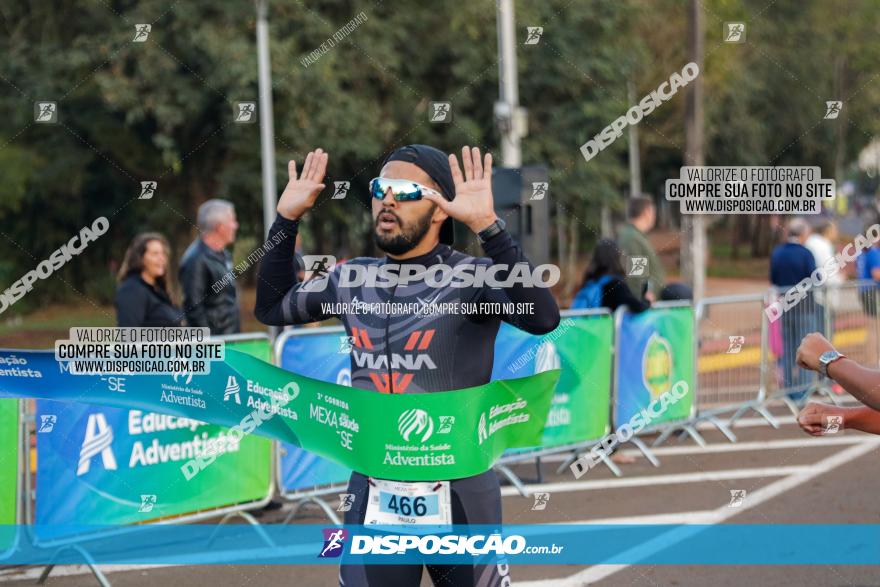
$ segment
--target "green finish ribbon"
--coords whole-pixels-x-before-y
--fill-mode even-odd
[[[186,376],[156,375],[124,375],[111,384],[109,376],[71,374],[52,352],[0,350],[0,398],[33,397],[146,410],[231,427],[229,438],[251,433],[294,444],[371,477],[411,481],[447,480],[472,476],[487,471],[506,449],[539,446],[560,370],[549,371],[519,379],[494,381],[478,387],[445,392],[417,394],[386,394],[328,383],[294,374],[241,352],[227,349],[225,361],[212,363],[210,374]],[[199,457],[206,465],[218,456],[206,454]],[[119,379],[124,379],[124,392],[120,392]]]

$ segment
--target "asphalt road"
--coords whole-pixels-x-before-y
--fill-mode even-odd
[[[848,524],[880,523],[878,462],[880,446],[873,437],[850,431],[817,439],[802,434],[785,411],[773,410],[783,418],[779,431],[749,417],[735,430],[739,441],[733,445],[712,429],[703,432],[709,446],[701,448],[689,440],[668,442],[656,452],[662,466],[656,468],[638,455],[635,462],[622,465],[623,477],[616,478],[604,466],[575,481],[569,470],[556,475],[559,458],[543,462],[543,483],[531,489],[551,493],[545,511],[533,511],[534,499],[521,497],[511,486],[504,487],[504,523],[562,523],[585,522],[625,523]],[[814,565],[802,566],[516,566],[510,571],[515,585],[564,587],[570,585],[633,586],[775,586],[880,585],[880,573],[876,567]],[[108,579],[114,586],[191,585],[218,587],[227,586],[336,585],[337,568],[323,565],[305,566],[221,566],[142,568],[132,567],[103,567]],[[67,566],[54,569],[47,584],[69,587],[97,585],[85,566]],[[16,584],[32,583],[39,575],[41,568],[19,568],[0,571],[0,582]],[[747,491],[740,507],[730,508],[731,490]],[[316,508],[297,520],[307,524],[323,522]],[[534,464],[515,468],[523,478],[535,478]],[[282,520],[283,512],[262,517],[265,522]],[[430,585],[425,572],[422,585]],[[638,454],[628,449],[624,454]]]

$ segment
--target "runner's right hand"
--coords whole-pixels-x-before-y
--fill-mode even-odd
[[[814,402],[810,402],[807,406],[802,409],[797,418],[797,422],[804,432],[814,436],[824,436],[829,416],[841,416],[841,421],[839,427],[840,431],[844,430],[846,423],[846,409],[831,405]]]
[[[296,162],[290,159],[288,165],[289,180],[277,204],[277,212],[282,216],[291,220],[297,220],[314,205],[318,195],[325,187],[323,181],[328,163],[328,154],[320,148],[314,151],[309,152],[305,159],[300,175],[297,177]]]

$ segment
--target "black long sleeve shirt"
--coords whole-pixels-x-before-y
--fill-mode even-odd
[[[399,261],[382,258],[357,258],[340,265],[323,277],[299,283],[292,268],[297,222],[278,216],[270,230],[269,239],[284,232],[286,237],[263,258],[259,273],[255,314],[261,322],[272,325],[297,324],[323,320],[335,316],[341,320],[351,343],[352,387],[394,393],[413,393],[453,390],[486,384],[491,378],[495,337],[502,320],[533,334],[545,334],[556,328],[560,319],[558,306],[547,288],[529,287],[519,284],[494,289],[487,285],[466,287],[434,287],[422,279],[393,287],[367,286],[349,287],[340,283],[342,267],[356,265],[368,269],[373,266],[418,264],[429,268],[439,263],[454,267],[467,263],[488,266],[506,264],[507,270],[497,272],[497,279],[504,281],[516,263],[529,263],[509,233],[503,231],[483,244],[486,257],[474,258],[440,243],[426,255]],[[420,305],[457,303],[472,310],[452,313],[411,312],[386,314],[352,311],[354,302],[369,304],[389,302]],[[475,308],[492,310],[472,312]]]

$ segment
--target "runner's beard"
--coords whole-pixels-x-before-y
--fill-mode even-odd
[[[407,253],[420,243],[429,230],[433,213],[436,208],[436,204],[432,204],[431,208],[420,218],[411,223],[404,224],[398,215],[386,210],[377,215],[375,221],[374,240],[377,246],[386,253],[393,255],[401,255]],[[383,235],[378,228],[379,216],[383,213],[391,213],[397,221],[399,232],[393,235]]]

